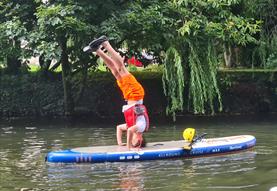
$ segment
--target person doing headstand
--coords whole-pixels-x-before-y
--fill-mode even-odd
[[[88,46],[84,48],[84,52],[95,52],[98,56],[102,58],[106,65],[110,70],[117,81],[117,84],[121,90],[123,94],[124,99],[126,100],[127,104],[122,107],[122,111],[124,115],[126,123],[117,126],[117,134],[116,132],[117,140],[117,144],[121,146],[126,145],[122,141],[122,132],[127,130],[127,147],[129,150],[133,147],[141,147],[145,145],[143,137],[143,132],[147,131],[149,127],[149,119],[146,107],[143,105],[143,101],[145,93],[142,86],[136,79],[127,69],[124,63],[124,59],[110,44],[106,36],[102,36],[97,39],[93,40]]]

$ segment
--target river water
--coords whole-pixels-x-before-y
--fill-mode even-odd
[[[11,121],[0,121],[0,191],[19,190],[23,191],[40,190],[66,191],[111,190],[152,190],[201,191],[205,190],[216,191],[235,190],[266,191],[277,186],[277,116],[254,116],[234,117],[190,117],[179,119],[177,123],[167,122],[153,122],[150,131],[146,134],[147,141],[165,141],[182,139],[182,130],[187,127],[195,127],[199,133],[208,133],[208,137],[218,137],[245,134],[255,135],[258,143],[253,150],[235,154],[222,156],[188,159],[163,160],[139,162],[92,164],[49,164],[44,162],[44,158],[48,151],[84,146],[105,145],[115,144],[115,123],[111,122],[98,123],[94,121],[67,123],[60,120],[38,120],[34,119]]]

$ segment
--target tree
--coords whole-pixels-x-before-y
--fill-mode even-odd
[[[253,67],[273,68],[271,69],[277,68],[277,10],[277,6],[276,1],[272,0],[255,0],[253,1],[247,0],[243,1],[242,12],[245,16],[249,16],[262,21],[261,27],[261,31],[258,36],[258,41],[256,44],[252,44],[246,47],[243,51],[245,56],[244,55],[243,61],[250,64],[249,65]]]
[[[10,1],[4,0],[0,2],[0,48],[1,46],[0,60],[6,62],[7,72],[14,74],[18,73],[20,67],[22,63],[24,53],[22,47],[23,43],[26,39],[27,34],[32,28],[35,19],[33,14],[37,5],[36,1],[30,0],[18,1]]]
[[[37,42],[38,46],[36,50],[39,52],[39,55],[43,55],[48,60],[56,59],[60,61],[62,68],[62,72],[64,93],[64,97],[65,115],[68,116],[73,114],[74,108],[74,103],[72,87],[72,66],[70,60],[71,55],[75,56],[74,55],[74,51],[71,47],[75,45],[76,46],[75,51],[78,48],[80,53],[81,49],[80,45],[81,41],[81,36],[85,35],[87,31],[91,31],[90,27],[81,19],[77,13],[82,11],[82,8],[77,5],[73,4],[64,4],[66,5],[60,3],[56,4],[44,4],[38,7],[36,14],[38,20],[37,25],[38,26],[37,30],[33,32],[31,42]]]
[[[220,91],[218,87],[216,77],[219,62],[218,57],[222,52],[222,46],[239,45],[245,45],[250,42],[256,42],[254,36],[260,29],[260,22],[251,18],[243,17],[233,11],[232,7],[239,5],[239,0],[218,0],[220,1],[193,0],[155,1],[133,1],[129,10],[121,15],[121,17],[113,18],[113,23],[116,23],[122,34],[122,40],[128,37],[125,41],[128,47],[138,52],[144,48],[153,53],[163,61],[165,70],[163,75],[164,89],[169,102],[167,112],[172,114],[174,118],[177,111],[182,111],[184,103],[187,106],[188,110],[192,110],[196,113],[204,113],[208,111],[214,114],[214,105],[217,104],[220,111],[222,107]]]
[[[105,2],[99,1],[67,1],[60,0],[56,1],[47,1],[46,3],[39,6],[35,14],[37,18],[37,27],[30,36],[29,41],[29,46],[33,49],[35,54],[43,56],[45,60],[52,60],[54,59],[61,63],[62,69],[62,74],[64,93],[65,116],[69,116],[72,115],[74,111],[74,103],[81,97],[86,79],[88,68],[96,64],[96,60],[88,55],[83,53],[82,48],[94,37],[103,32],[99,30],[102,22],[110,16],[115,11],[119,11],[119,5],[115,2],[110,0]],[[74,86],[73,76],[78,72],[82,72],[83,79],[79,90],[73,90]],[[77,95],[73,92],[78,92]]]

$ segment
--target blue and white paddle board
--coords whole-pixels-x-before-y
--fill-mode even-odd
[[[185,140],[175,141],[159,142],[147,143],[146,147],[139,149],[134,149],[130,151],[124,146],[119,146],[115,145],[109,146],[105,146],[83,147],[65,150],[49,152],[46,157],[46,162],[57,163],[92,163],[115,162],[141,161],[148,160],[156,160],[174,158],[183,158],[200,157],[223,154],[229,154],[235,152],[242,151],[251,148],[256,145],[256,140],[254,136],[248,135],[241,135],[237,136],[233,136],[217,138],[211,138],[203,139],[193,144],[192,149],[190,150],[185,150],[183,147],[190,144]]]

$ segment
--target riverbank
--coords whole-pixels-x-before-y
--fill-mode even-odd
[[[0,118],[33,117],[54,117],[59,118],[63,117],[64,112],[63,107],[63,90],[61,77],[59,73],[52,73],[47,76],[43,76],[38,72],[34,73],[29,73],[13,76],[2,75],[0,78]],[[220,70],[218,76],[219,85],[222,94],[223,110],[219,115],[232,115],[262,113],[273,113],[277,112],[277,71],[259,70],[260,71],[247,70],[243,71],[227,70]],[[101,119],[113,119],[121,116],[121,107],[123,103],[120,91],[117,87],[116,83],[111,74],[107,72],[95,72],[89,74],[85,89],[81,98],[75,102],[75,117],[83,116]],[[146,94],[145,103],[148,107],[151,116],[165,117],[167,98],[163,95],[162,78],[162,72],[144,71],[133,73],[144,86]],[[185,109],[185,111],[177,114],[180,115],[193,115],[190,110]],[[79,88],[78,79],[74,79],[74,93]]]

